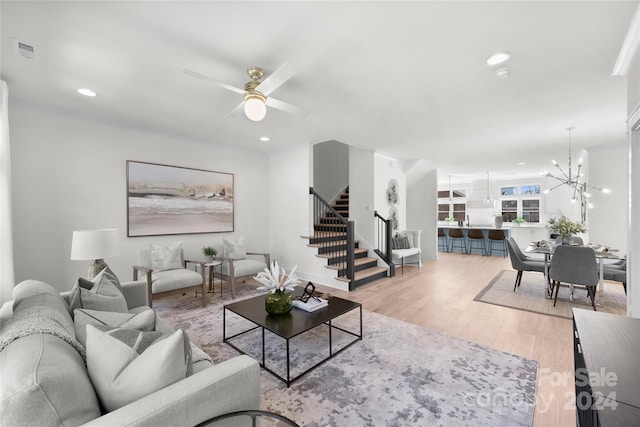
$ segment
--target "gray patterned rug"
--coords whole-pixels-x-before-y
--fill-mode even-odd
[[[293,383],[290,388],[263,369],[261,379],[263,409],[282,414],[305,426],[531,426],[536,390],[537,362],[476,344],[371,312],[363,310],[363,339]],[[203,308],[193,295],[155,301],[154,306],[163,318],[176,327],[186,330],[191,340],[195,342],[217,362],[236,356],[238,352],[222,342],[222,304],[231,302],[228,294],[222,301],[219,294],[209,296],[207,307]],[[328,333],[326,327],[320,327],[291,340],[292,375],[302,372],[328,353]],[[284,376],[286,368],[284,340],[266,332],[266,365]],[[237,338],[233,343],[255,358],[261,360],[260,336],[257,331]],[[227,335],[249,328],[252,324],[228,312]],[[354,311],[342,317],[334,324],[355,332],[359,329],[358,311]],[[333,332],[334,350],[344,345],[352,338],[346,334]],[[239,286],[239,299],[255,296],[255,286]]]
[[[517,272],[513,270],[502,270],[491,281],[473,300],[522,310],[569,319],[573,319],[572,308],[591,309],[591,303],[584,288],[577,286],[574,291],[574,300],[570,299],[571,291],[569,287],[565,286],[560,287],[556,306],[554,306],[554,300],[548,297],[545,278],[541,273],[531,272],[524,272],[521,283],[514,293],[514,285]],[[604,281],[604,299],[596,299],[597,311],[615,314],[626,315],[626,296],[620,283]]]

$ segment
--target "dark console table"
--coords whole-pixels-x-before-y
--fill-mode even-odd
[[[640,426],[640,319],[573,308],[575,382],[577,417],[577,426]]]

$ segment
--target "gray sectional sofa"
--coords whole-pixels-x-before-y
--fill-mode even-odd
[[[73,426],[77,425],[98,426],[193,426],[219,415],[235,411],[260,409],[260,370],[257,362],[246,356],[240,356],[214,365],[205,353],[191,345],[192,355],[181,342],[183,352],[189,353],[190,368],[182,379],[111,411],[106,411],[88,370],[90,355],[88,340],[86,350],[76,339],[73,314],[69,304],[74,296],[70,293],[61,294],[48,284],[30,279],[21,283],[14,288],[13,301],[4,304],[0,313],[2,332],[0,340],[0,423],[3,427],[18,426]],[[140,281],[118,284],[129,311],[133,316],[149,309],[146,282]],[[158,317],[154,317],[155,332],[177,333]],[[151,374],[147,380],[153,381],[157,375]]]

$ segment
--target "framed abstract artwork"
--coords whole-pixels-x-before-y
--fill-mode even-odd
[[[161,235],[228,232],[234,231],[234,174],[128,160],[127,165],[127,237]]]

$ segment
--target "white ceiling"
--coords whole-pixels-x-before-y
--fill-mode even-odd
[[[56,110],[134,128],[144,128],[204,143],[237,146],[263,151],[278,150],[295,144],[336,140],[358,147],[376,149],[398,158],[427,159],[439,167],[442,174],[485,175],[488,169],[495,175],[537,173],[549,168],[551,157],[566,163],[569,126],[574,126],[573,150],[625,142],[626,79],[609,76],[639,1],[557,1],[267,2],[151,2],[23,2],[1,1],[1,76],[9,85],[11,102]],[[267,75],[287,60],[300,72],[271,95],[309,111],[304,117],[270,109],[262,122],[253,123],[244,117],[224,118],[242,100],[242,96],[181,73],[186,68],[240,88],[249,79],[245,71],[251,64],[263,67]],[[484,60],[499,49],[512,52],[510,78],[499,80]],[[40,54],[35,61],[16,56],[12,48],[12,38],[37,46]],[[90,87],[100,96],[88,99],[75,93],[79,87]],[[270,136],[270,143],[259,142],[259,136]]]

